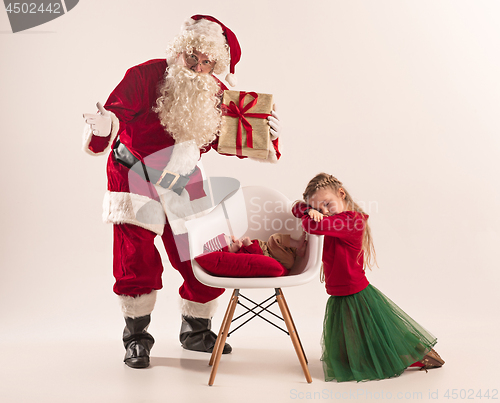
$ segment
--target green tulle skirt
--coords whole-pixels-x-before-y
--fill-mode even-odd
[[[355,380],[360,381],[384,379],[398,376],[410,365],[422,359],[425,355],[436,343],[437,339],[413,320],[409,316],[377,289],[371,285],[358,293],[347,296],[331,296],[327,303],[324,321],[322,341],[323,352],[322,357],[325,381],[335,380],[339,382]]]

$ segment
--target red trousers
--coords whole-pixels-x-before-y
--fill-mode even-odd
[[[137,296],[147,294],[162,288],[162,277],[163,267],[160,255],[154,243],[155,233],[137,226],[129,224],[114,224],[113,273],[116,280],[113,290],[117,295]],[[161,237],[171,264],[180,273],[184,280],[179,292],[181,298],[198,303],[206,303],[218,297],[223,293],[225,289],[209,287],[199,282],[193,274],[190,260],[181,261],[179,252],[183,255],[189,253],[188,240],[187,234],[178,235],[174,236],[167,221],[162,237]]]

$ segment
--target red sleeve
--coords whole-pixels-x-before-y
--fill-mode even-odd
[[[105,152],[108,147],[112,139],[111,138],[111,134],[105,137],[102,137],[91,134],[87,147],[89,151],[95,154],[99,154]]]
[[[161,59],[154,59],[140,65],[134,66],[127,71],[124,77],[110,95],[104,106],[106,110],[112,112],[116,117],[113,122],[112,134],[106,137],[93,136],[89,138],[87,147],[89,151],[95,154],[104,153],[114,140],[117,134],[120,135],[125,127],[121,125],[126,124],[132,120],[139,114],[151,108],[157,98],[156,87],[158,82],[164,74],[166,67],[166,61]]]
[[[263,255],[263,252],[261,248],[260,247],[258,240],[253,240],[251,245],[247,246],[244,245],[241,247],[239,252],[242,253],[254,254]]]
[[[363,233],[368,216],[351,211],[345,211],[345,212],[333,215],[334,216],[324,217],[321,221],[317,222],[312,219],[307,215],[302,216],[302,225],[305,231],[311,234],[318,235],[324,235],[331,236],[342,239],[351,239],[358,236]]]
[[[274,139],[276,140],[272,140],[272,143],[275,150],[276,156],[277,159],[279,160],[281,156],[281,154],[279,150],[279,138]]]
[[[295,217],[300,218],[307,216],[307,211],[311,209],[311,206],[303,202],[299,201],[292,206],[292,213]]]
[[[121,122],[129,122],[137,115],[149,108],[149,104],[147,95],[148,91],[144,87],[145,83],[145,79],[142,75],[140,69],[136,67],[131,67],[126,73],[122,80],[110,95],[104,106],[106,110],[113,112]]]

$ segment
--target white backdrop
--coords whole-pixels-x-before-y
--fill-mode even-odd
[[[299,199],[308,180],[321,170],[336,175],[356,199],[368,208],[380,267],[368,273],[369,280],[438,337],[443,359],[453,351],[474,351],[478,367],[498,362],[498,315],[492,307],[498,307],[500,220],[497,214],[500,192],[499,182],[500,30],[500,4],[496,1],[437,0],[322,1],[173,1],[83,0],[67,15],[28,31],[11,34],[6,13],[0,11],[1,165],[1,213],[0,335],[4,342],[52,339],[110,338],[118,343],[123,322],[112,289],[112,227],[101,223],[101,200],[106,187],[105,169],[106,157],[92,157],[81,152],[82,113],[95,111],[95,102],[104,101],[129,67],[153,58],[163,58],[166,44],[178,33],[182,21],[193,14],[213,14],[236,33],[242,48],[242,59],[235,69],[239,82],[236,89],[274,94],[282,125],[282,159],[275,165],[237,160],[211,152],[202,159],[209,176],[231,175],[246,185],[258,184],[276,188],[292,199]],[[291,292],[290,305],[295,295],[303,301],[295,315],[318,340],[326,295],[319,281]],[[180,277],[165,261],[164,290],[160,292],[157,310],[173,322],[155,324],[157,333],[171,334],[174,341],[180,325],[176,303]],[[453,365],[472,365],[458,360]]]

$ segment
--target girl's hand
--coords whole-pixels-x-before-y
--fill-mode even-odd
[[[245,237],[241,239],[241,242],[246,246],[250,246],[252,243],[251,239],[249,237]]]
[[[308,209],[308,214],[310,218],[317,222],[321,221],[324,217],[324,215],[318,211],[314,209],[310,209],[309,211]]]

